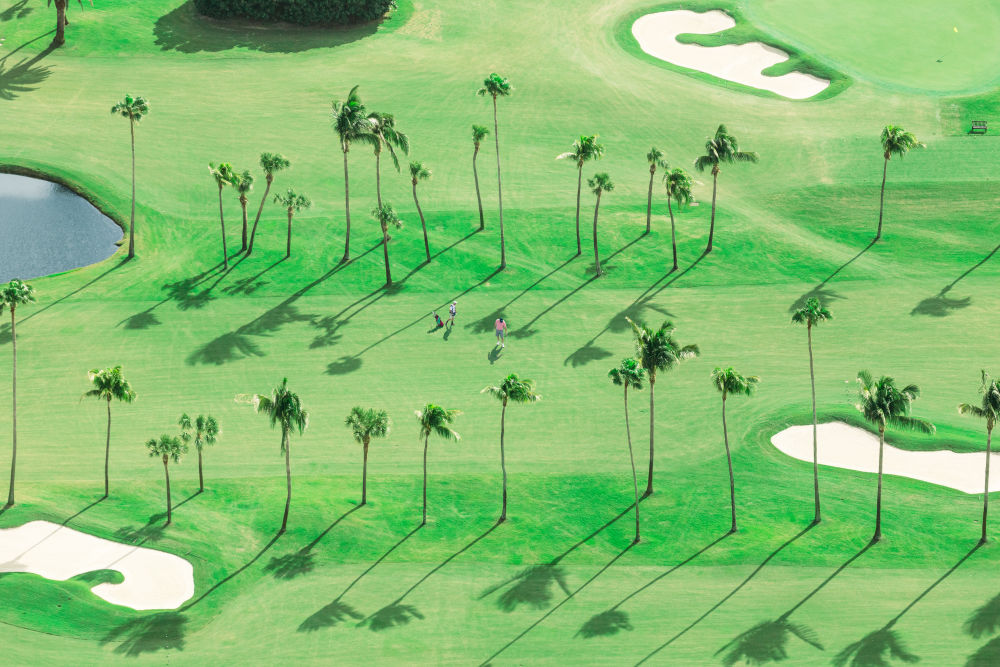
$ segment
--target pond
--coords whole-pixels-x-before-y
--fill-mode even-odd
[[[122,238],[121,228],[86,200],[64,186],[45,180],[0,172],[0,282],[6,282],[14,278],[31,279],[96,263],[112,255],[117,249],[116,242]]]

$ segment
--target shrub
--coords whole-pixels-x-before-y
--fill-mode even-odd
[[[305,25],[312,24],[354,24],[378,19],[395,6],[395,0],[193,0],[198,13],[214,18],[245,18],[266,21],[278,21]]]

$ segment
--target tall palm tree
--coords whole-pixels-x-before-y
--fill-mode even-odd
[[[502,511],[497,523],[505,522],[507,515],[507,474],[505,462],[505,415],[508,402],[521,404],[537,402],[542,397],[535,393],[533,380],[519,378],[517,374],[512,373],[501,381],[500,386],[487,386],[480,392],[489,394],[499,400],[502,404],[501,419],[500,442],[501,464],[503,480],[502,503]]]
[[[693,344],[682,346],[674,339],[675,326],[666,320],[656,330],[644,324],[638,324],[630,318],[626,318],[630,325],[633,333],[637,359],[648,374],[650,393],[650,431],[649,441],[650,445],[647,486],[643,498],[653,494],[654,459],[654,436],[655,424],[654,393],[657,371],[669,371],[682,361],[696,357],[700,352],[698,346]]]
[[[129,120],[130,124],[132,180],[132,192],[129,235],[129,248],[127,258],[132,259],[135,254],[135,246],[134,237],[136,190],[135,163],[135,125],[141,121],[150,111],[149,102],[142,97],[126,94],[122,101],[114,105],[111,109],[112,115],[119,115]]]
[[[345,425],[351,429],[355,441],[363,446],[363,476],[361,505],[365,505],[367,501],[367,465],[370,441],[374,438],[382,438],[387,436],[390,430],[390,422],[388,413],[384,410],[354,406],[345,421]]]
[[[419,181],[427,180],[431,177],[432,173],[422,162],[416,161],[412,161],[409,165],[409,169],[411,178],[413,197],[422,226],[425,248],[426,262],[431,262],[428,239],[425,221],[419,202],[417,195],[417,185]]]
[[[307,208],[311,207],[311,201],[304,195],[296,193],[290,186],[285,193],[275,195],[274,202],[280,204],[286,209],[287,215],[287,225],[286,258],[290,257],[291,251],[292,227],[292,222],[293,214]]]
[[[630,430],[628,402],[628,394],[629,388],[641,391],[645,377],[645,370],[635,358],[627,358],[622,360],[619,366],[610,370],[608,375],[614,385],[624,387],[624,403],[627,440],[633,479],[635,515],[635,537],[632,544],[640,543],[640,525],[639,502],[636,468],[634,458]]]
[[[663,179],[667,196],[668,211],[671,223],[671,235],[673,266],[673,270],[678,270],[677,247],[675,229],[675,223],[672,202],[676,202],[679,208],[686,206],[693,200],[692,191],[693,182],[690,176],[682,168],[676,168],[665,171]]]
[[[447,409],[429,402],[423,409],[415,411],[416,417],[419,424],[419,435],[424,438],[423,459],[423,505],[421,526],[426,525],[427,513],[427,456],[429,436],[434,434],[445,440],[460,440],[460,435],[452,429],[451,425],[460,413],[459,410]]]
[[[290,161],[281,154],[265,152],[261,154],[259,161],[261,167],[264,172],[266,187],[259,206],[251,232],[247,255],[252,254],[257,227],[272,184],[274,179],[274,173],[290,167]]]
[[[748,396],[752,395],[759,381],[757,376],[743,376],[731,367],[725,368],[716,367],[711,374],[712,383],[721,394],[722,400],[722,421],[730,484],[731,502],[731,517],[732,521],[730,533],[734,533],[738,530],[737,526],[734,476],[731,457],[726,420],[726,403],[728,395],[741,395]]]
[[[210,163],[209,170],[218,187],[218,194],[224,266],[227,271],[229,267],[224,219],[222,192],[225,186],[234,184],[235,174],[230,163],[220,163],[218,167]]]
[[[503,221],[502,194],[502,185],[499,146],[499,134],[497,108],[497,98],[511,95],[513,89],[507,79],[496,73],[491,73],[484,81],[482,86],[476,93],[481,96],[491,96],[493,104],[494,126],[494,134],[497,163],[498,189],[499,220],[500,228],[501,259],[500,270],[506,269],[506,262]]]
[[[485,229],[485,225],[481,195],[478,177],[477,163],[476,161],[482,140],[489,134],[488,128],[484,126],[472,124],[472,138],[474,146],[474,152],[472,161],[480,223],[480,230]]]
[[[558,155],[556,159],[571,159],[576,165],[578,169],[578,185],[576,201],[576,225],[577,257],[582,251],[580,229],[580,212],[582,181],[582,168],[585,162],[592,160],[600,159],[604,153],[604,145],[597,143],[598,135],[582,136],[574,141],[572,150]]]
[[[602,271],[600,263],[598,245],[598,219],[601,197],[604,192],[609,192],[614,189],[614,185],[607,173],[598,173],[592,178],[588,180],[588,185],[596,197],[594,218],[593,225],[593,240],[596,270],[598,276],[602,276]]]
[[[881,145],[883,150],[884,160],[883,176],[881,185],[879,217],[876,240],[880,239],[882,232],[884,201],[884,196],[888,163],[893,155],[898,155],[901,160],[910,149],[926,147],[923,143],[919,142],[913,134],[896,125],[888,125],[883,128],[881,135]]]
[[[164,434],[158,439],[152,438],[146,442],[146,447],[151,458],[161,458],[165,472],[167,516],[166,525],[170,525],[172,521],[172,509],[169,470],[168,464],[171,460],[175,463],[179,463],[181,457],[188,452],[188,444],[177,437]]]
[[[69,25],[66,12],[69,4],[68,0],[47,0],[47,6],[55,6],[56,12],[56,24],[55,35],[51,43],[50,48],[56,48],[65,44],[65,27]],[[83,7],[82,0],[78,0],[81,7]],[[90,0],[92,6],[94,1]],[[18,4],[24,5],[23,2]]]
[[[832,316],[828,309],[822,306],[818,298],[810,297],[802,308],[795,311],[792,316],[792,323],[803,324],[807,327],[807,341],[809,357],[813,424],[814,519],[813,524],[817,524],[821,522],[820,494],[818,476],[818,429],[813,352],[812,347],[812,328],[822,322],[831,320]]]
[[[240,174],[234,174],[233,185],[238,194],[242,213],[242,221],[241,252],[246,252],[248,247],[248,220],[247,205],[248,201],[247,194],[252,190],[254,179],[252,174],[249,170],[245,170]]]
[[[109,464],[111,421],[111,402],[115,400],[124,403],[130,403],[135,400],[136,394],[122,372],[122,367],[120,365],[99,370],[94,369],[89,372],[88,377],[94,387],[85,393],[83,397],[92,397],[106,402],[107,412],[107,425],[106,450],[104,472],[104,497],[107,498],[109,494]]]
[[[332,105],[332,123],[334,130],[338,135],[341,149],[343,154],[345,185],[345,213],[346,221],[345,244],[345,252],[341,262],[347,262],[350,258],[350,209],[349,186],[348,155],[352,143],[360,143],[375,146],[378,140],[372,132],[372,124],[368,117],[367,111],[362,102],[356,85],[350,91],[344,102],[334,101]]]
[[[383,149],[388,149],[397,173],[400,169],[396,148],[408,155],[409,147],[409,141],[407,135],[396,128],[394,116],[388,113],[376,112],[371,112],[368,116],[372,134],[375,139],[373,148],[376,161],[376,171],[377,203],[380,208],[382,204],[380,173],[380,157]]]
[[[193,441],[198,457],[199,493],[204,491],[203,470],[203,449],[216,443],[222,431],[216,419],[210,415],[198,415],[193,422],[185,412],[177,422],[182,431],[180,436],[185,445]]]
[[[17,446],[17,358],[16,335],[16,310],[18,306],[35,302],[33,286],[16,278],[0,288],[0,314],[5,306],[9,309],[11,318],[12,364],[12,452],[10,482],[6,507],[12,506],[15,501],[15,481]]]
[[[388,243],[390,239],[389,232],[389,227],[401,228],[404,224],[399,218],[391,204],[387,202],[386,203],[372,210],[372,216],[380,225],[383,238],[383,246],[386,278],[386,287],[392,286],[392,280],[389,259]]]
[[[293,431],[297,431],[301,435],[308,426],[308,412],[303,408],[299,396],[288,389],[286,377],[280,385],[274,388],[269,396],[259,394],[254,396],[252,403],[256,412],[265,415],[273,428],[278,427],[281,431],[281,451],[285,458],[287,496],[281,527],[278,533],[285,533],[289,513],[292,488],[292,482],[290,466],[290,436]]]
[[[1000,416],[1000,381],[991,377],[986,371],[982,369],[980,392],[982,396],[980,405],[963,403],[958,406],[959,414],[966,414],[985,420],[987,436],[986,449],[984,495],[981,536],[979,544],[984,544],[987,540],[987,523],[989,490],[989,481],[991,450],[991,434]]]
[[[649,165],[649,173],[650,175],[648,188],[647,205],[646,234],[651,233],[651,209],[653,185],[655,173],[658,167],[665,170],[669,169],[669,165],[663,158],[664,153],[654,146],[647,152],[646,158]]]
[[[859,403],[857,407],[867,421],[879,430],[879,439],[878,486],[876,508],[876,524],[872,542],[878,542],[881,538],[881,519],[884,440],[885,429],[889,426],[924,433],[934,433],[935,427],[930,422],[909,415],[913,401],[919,397],[920,389],[913,384],[897,389],[893,377],[883,376],[877,380],[865,369],[858,373],[857,380],[859,384]]]
[[[713,188],[710,229],[710,233],[705,253],[711,252],[713,248],[714,227],[715,221],[717,186],[718,175],[721,169],[721,165],[741,162],[752,163],[758,163],[759,157],[757,153],[740,151],[737,138],[729,133],[725,125],[720,124],[714,136],[707,139],[705,146],[705,155],[698,157],[695,161],[695,166],[701,173],[710,168],[713,178]]]

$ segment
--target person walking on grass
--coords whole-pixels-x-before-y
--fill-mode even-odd
[[[505,339],[507,328],[507,323],[502,317],[495,320],[495,330],[497,341],[501,348],[505,348]]]
[[[456,314],[457,310],[457,301],[453,301],[449,307],[449,315],[448,326],[453,327]]]

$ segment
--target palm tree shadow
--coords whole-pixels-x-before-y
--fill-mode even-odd
[[[1000,249],[999,243],[989,253],[947,285],[936,295],[925,299],[912,309],[910,315],[925,315],[937,317],[944,317],[950,315],[953,311],[969,306],[971,302],[971,297],[956,299],[949,298],[947,294],[963,280],[990,260]]]
[[[976,610],[965,623],[963,628],[966,633],[972,637],[978,639],[984,636],[994,634],[1000,631],[1000,593],[985,603]]]
[[[594,340],[590,340],[583,346],[575,351],[568,357],[564,361],[564,365],[570,365],[575,368],[596,361],[608,358],[612,356],[611,352],[601,347],[594,344]]]
[[[12,65],[8,66],[4,62],[0,62],[0,100],[13,101],[20,95],[34,91],[51,76],[52,72],[51,68],[47,66],[40,66],[36,64],[52,51],[52,46],[30,59],[25,58]]]
[[[176,612],[163,612],[133,619],[111,629],[101,640],[102,645],[118,643],[113,652],[130,657],[138,657],[147,653],[154,653],[161,650],[184,650],[187,618],[184,614]]]
[[[290,580],[313,571],[315,566],[313,550],[328,533],[349,515],[360,509],[361,505],[355,505],[335,520],[315,538],[312,542],[298,550],[279,557],[272,557],[268,564],[264,567],[264,571],[272,573],[274,579]]]
[[[848,267],[870,250],[875,244],[878,239],[872,239],[866,246],[855,255],[838,267],[813,288],[796,299],[789,307],[789,312],[793,312],[803,307],[809,298],[815,297],[823,301],[828,302],[844,298],[832,290],[826,289],[826,285],[845,269]]]
[[[995,637],[981,647],[967,659],[965,667],[995,667],[1000,664],[1000,637]]]
[[[198,604],[213,594],[222,587],[233,579],[241,574],[258,561],[277,541],[281,537],[281,533],[276,533],[270,540],[261,550],[248,561],[216,583],[194,600],[185,604],[179,611],[185,611]]]
[[[28,6],[28,0],[19,0],[0,13],[0,22],[7,22],[16,19],[22,19],[28,16],[34,11],[34,7]]]

